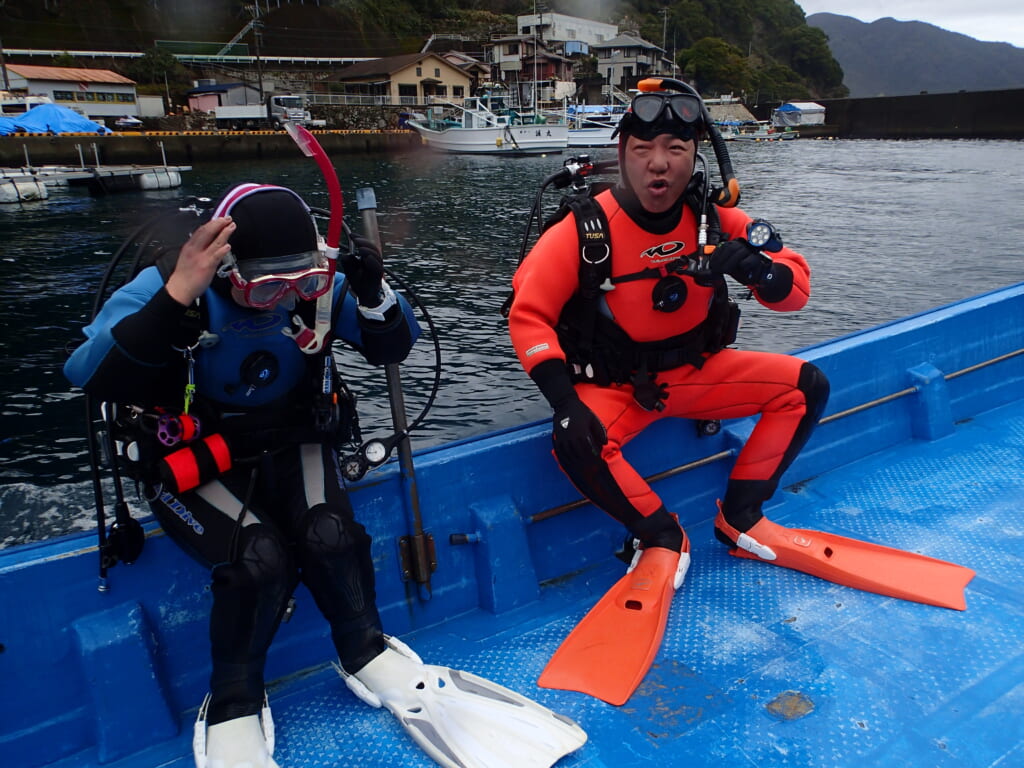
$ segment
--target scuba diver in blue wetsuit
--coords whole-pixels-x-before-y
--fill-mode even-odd
[[[368,241],[353,237],[349,250],[337,249],[340,220],[334,210],[326,244],[319,236],[309,206],[292,190],[274,185],[244,184],[232,188],[171,260],[146,268],[108,299],[64,368],[70,381],[115,410],[124,461],[130,463],[155,516],[169,537],[212,572],[210,692],[201,708],[194,747],[197,768],[276,768],[264,682],[265,657],[299,581],[306,585],[328,624],[346,684],[363,700],[392,711],[417,742],[441,765],[502,765],[458,742],[460,731],[473,732],[469,717],[534,727],[536,759],[521,763],[546,767],[587,738],[577,725],[502,687],[462,672],[427,666],[401,642],[384,635],[376,604],[370,536],[356,519],[342,480],[335,446],[348,438],[354,412],[331,355],[331,339],[343,339],[374,365],[397,364],[407,356],[420,331],[409,304],[387,285],[379,251]],[[477,682],[467,698],[466,717],[451,730],[436,715],[442,687],[447,714],[464,678]],[[338,261],[345,279],[335,279]]]

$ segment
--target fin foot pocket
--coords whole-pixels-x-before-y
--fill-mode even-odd
[[[373,706],[383,706],[391,712],[414,741],[434,760],[446,768],[547,768],[586,742],[586,733],[573,721],[507,688],[467,672],[425,664],[406,646],[394,638],[387,638],[388,648],[353,675],[336,666],[348,686],[357,696]]]

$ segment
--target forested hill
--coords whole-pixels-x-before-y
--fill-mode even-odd
[[[707,92],[757,92],[783,98],[843,95],[841,70],[829,51],[823,32],[807,25],[795,0],[633,0],[629,3],[582,0],[549,0],[545,5],[550,11],[619,24],[676,54],[688,76]],[[266,54],[372,57],[418,51],[433,33],[460,34],[479,41],[516,31],[515,15],[532,13],[536,5],[530,0],[258,0],[263,14],[261,49]],[[0,0],[0,25],[4,47],[68,50],[151,50],[159,40],[228,42],[252,20],[253,1],[223,0]],[[252,47],[255,37],[250,30],[241,40]]]
[[[1006,43],[984,42],[922,22],[903,22],[887,17],[868,24],[852,17],[819,12],[807,18],[808,24],[821,29],[828,37],[831,50],[844,71],[844,82],[853,97],[911,95],[926,91],[932,93],[1024,88],[1024,49]]]

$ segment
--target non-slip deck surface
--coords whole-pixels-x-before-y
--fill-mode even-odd
[[[590,735],[588,744],[559,763],[560,768],[647,766],[907,766],[965,768],[1024,764],[1024,405],[1021,401],[957,426],[955,433],[934,442],[909,442],[779,494],[768,515],[785,525],[830,531],[958,562],[978,571],[967,590],[967,611],[957,612],[859,592],[781,568],[731,557],[712,537],[711,520],[688,529],[693,545],[693,567],[675,600],[661,651],[640,689],[619,709],[577,693],[539,689],[534,682],[560,641],[625,567],[615,559],[574,579],[544,587],[539,602],[497,617],[482,611],[404,638],[429,662],[467,669],[510,687],[576,719]],[[283,768],[331,766],[432,766],[386,711],[370,709],[354,697],[327,667],[270,690],[279,739],[276,756]],[[189,732],[174,743],[137,756],[123,766],[191,766]]]

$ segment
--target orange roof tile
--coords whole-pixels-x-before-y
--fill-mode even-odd
[[[101,69],[59,67],[36,65],[6,64],[7,69],[27,79],[36,80],[55,80],[90,83],[102,83],[134,85],[135,81],[109,70]]]

